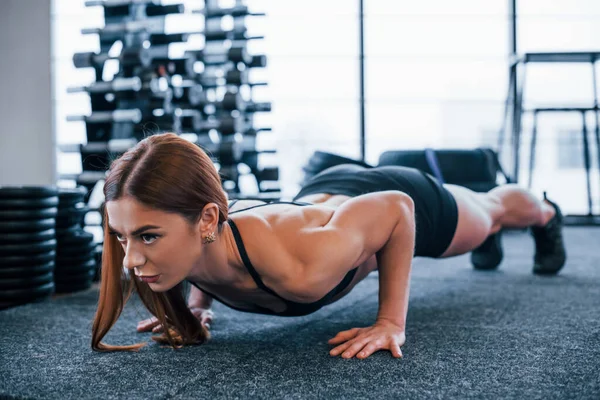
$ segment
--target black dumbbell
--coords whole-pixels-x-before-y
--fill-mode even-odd
[[[190,131],[200,133],[205,133],[212,130],[215,130],[224,135],[230,135],[239,132],[241,132],[245,125],[243,117],[235,117],[227,114],[221,115],[218,117],[211,117],[208,119],[202,119],[202,114],[200,111],[191,109],[176,109],[174,113],[176,121],[178,118],[180,126],[185,127]]]
[[[169,4],[165,5],[161,4],[148,4],[146,7],[145,12],[148,17],[163,16],[171,14],[181,14],[185,12],[185,8],[183,4]]]
[[[258,170],[253,171],[259,183],[263,181],[278,181],[279,179],[279,168],[275,166],[276,167],[268,167]]]
[[[271,102],[264,102],[258,103],[250,101],[245,101],[239,93],[228,92],[224,94],[223,103],[227,105],[231,105],[235,104],[235,109],[246,112],[250,113],[261,112],[271,112]]]
[[[208,3],[207,6],[203,9],[195,11],[196,12],[204,14],[206,18],[220,18],[224,16],[242,17],[243,16],[265,16],[265,13],[251,12],[246,5],[238,5],[229,8],[211,7]]]
[[[250,138],[241,137],[243,138],[228,136],[221,139],[220,143],[213,144],[206,148],[208,151],[218,158],[219,162],[226,165],[230,164],[234,164],[242,162],[243,158],[253,155],[272,153],[276,153],[276,150],[257,150],[254,141]]]
[[[203,87],[192,80],[184,80],[179,84],[172,87],[173,91],[173,102],[176,104],[186,104],[192,106],[196,106],[205,105],[215,100],[214,92],[209,92],[204,90]]]
[[[232,29],[230,30],[225,30],[205,31],[204,34],[206,42],[212,42],[229,40],[234,41],[246,41],[264,39],[264,36],[248,36],[245,29]]]
[[[201,62],[207,65],[215,65],[224,64],[229,62],[238,63],[243,63],[248,64],[252,62],[252,56],[248,54],[246,47],[236,45],[229,48],[221,46],[219,47],[210,47],[200,50],[187,50],[184,54],[195,62]]]
[[[252,60],[248,66],[250,68],[262,68],[267,66],[267,57],[264,55],[254,55],[252,56]]]
[[[142,65],[148,67],[152,61],[152,55],[149,49],[141,47],[127,47],[122,49],[121,53],[117,56],[111,56],[106,53],[83,52],[73,54],[73,63],[76,68],[101,68],[105,62],[109,60],[118,60],[121,65],[128,66]]]
[[[183,13],[185,10],[183,4],[175,4],[163,5],[155,0],[90,0],[85,2],[85,5],[89,7],[96,6],[101,6],[105,7],[105,15],[110,15],[110,17],[125,16],[130,16],[130,10],[129,6],[134,5],[145,5],[145,8],[142,10],[146,16],[163,16],[169,14]]]
[[[151,34],[161,34],[165,33],[165,17],[157,16],[159,17],[146,18],[138,20],[107,24],[102,28],[85,28],[81,30],[81,34],[97,34],[101,36],[120,36],[129,33],[136,33],[143,32]]]
[[[167,45],[172,43],[187,42],[189,38],[189,33],[176,33],[174,34],[151,34],[148,39],[152,46],[163,45]]]
[[[181,58],[171,58],[157,57],[152,60],[152,65],[154,68],[154,73],[160,76],[167,74],[172,75],[180,75],[185,76],[194,74],[193,67],[194,63],[189,61],[191,60],[187,57]]]
[[[92,112],[89,116],[67,116],[67,121],[83,121],[87,123],[112,123],[121,122],[138,124],[142,119],[142,111],[139,109],[118,109],[120,110]]]
[[[134,77],[129,82],[123,83],[111,84],[111,82],[99,82],[93,84],[88,87],[81,87],[71,88],[69,92],[77,92],[84,91],[96,94],[105,94],[108,101],[113,102],[118,102],[122,100],[126,100],[131,104],[131,100],[135,100],[136,104],[146,110],[162,109],[168,113],[172,112],[172,89],[165,84],[165,87],[161,87],[157,82],[165,78],[155,78],[138,86]],[[86,116],[68,116],[67,121],[81,120],[92,123],[126,122],[135,123],[139,117],[138,111],[134,111],[127,116],[122,115],[119,111],[117,114],[99,113],[93,113],[86,121]]]
[[[241,94],[232,92],[223,96],[222,98],[218,98],[214,92],[210,92],[204,91],[202,85],[198,85],[195,81],[186,80],[180,85],[173,87],[174,104],[182,104],[181,109],[187,105],[193,107],[201,107],[210,106],[215,110],[205,110],[209,115],[218,111],[230,111],[237,110],[244,106],[245,102]]]
[[[167,79],[163,77],[155,77],[143,82],[140,77],[136,76],[137,77],[125,78],[115,78],[111,81],[100,81],[94,82],[87,86],[71,87],[67,89],[68,93],[86,92],[91,93],[98,93],[103,94],[107,93],[130,92],[137,92],[137,96],[139,97],[145,94],[152,96],[156,96],[163,97],[169,93],[169,83]]]
[[[233,69],[226,72],[225,76],[225,80],[227,84],[239,86],[243,85],[256,86],[265,86],[268,84],[265,82],[250,82],[249,75],[249,70],[241,70]]]
[[[111,81],[100,81],[94,82],[88,86],[74,87],[67,88],[68,93],[86,92],[91,93],[105,93],[125,91],[130,91],[139,92],[142,88],[142,80],[138,77],[134,77],[130,78],[115,78]]]

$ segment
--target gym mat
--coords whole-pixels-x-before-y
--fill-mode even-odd
[[[569,254],[567,264],[557,277],[543,277],[532,275],[533,239],[521,231],[504,235],[505,258],[498,271],[476,271],[471,268],[468,255],[442,260],[416,259],[413,265],[406,343],[402,349],[405,358],[396,359],[387,351],[380,351],[363,360],[332,357],[328,340],[342,330],[369,325],[375,321],[378,301],[378,275],[373,273],[340,301],[305,317],[275,317],[238,312],[214,301],[213,337],[207,344],[172,350],[150,340],[152,333],[136,333],[137,322],[149,315],[135,294],[115,326],[104,339],[105,344],[130,344],[148,340],[150,344],[139,352],[115,353],[96,353],[90,349],[91,323],[98,296],[97,284],[87,291],[55,298],[44,303],[30,304],[0,312],[0,398],[29,399],[339,399],[433,399],[497,399],[600,399],[600,254],[597,250],[600,234],[597,228],[567,227],[564,232]]]

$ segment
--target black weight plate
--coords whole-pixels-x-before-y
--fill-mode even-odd
[[[56,225],[56,221],[52,217],[47,219],[24,221],[0,221],[0,233],[16,233],[37,232],[44,231],[50,229],[54,229]]]
[[[55,272],[62,275],[75,274],[79,273],[83,271],[88,271],[96,267],[96,263],[94,259],[91,259],[84,262],[76,263],[69,265],[61,265],[57,266]]]
[[[44,198],[53,197],[58,195],[58,188],[55,186],[0,186],[0,199],[37,199]]]
[[[67,221],[61,221],[57,220],[56,223],[56,229],[62,230],[69,229],[75,229],[82,230],[83,228],[83,218],[78,218],[80,219],[74,219]]]
[[[87,245],[83,245],[61,246],[57,247],[57,258],[76,256],[82,256],[87,254],[90,257],[94,257],[95,247],[95,243],[90,243]]]
[[[27,209],[41,209],[54,207],[58,207],[59,203],[58,196],[41,199],[0,199],[0,209],[20,210]]]
[[[58,275],[54,272],[54,282],[58,284],[68,284],[79,283],[85,281],[91,281],[96,273],[93,269],[88,271],[84,271],[78,274],[66,275]]]
[[[97,245],[94,253],[95,259],[97,263],[101,263],[103,251],[103,249],[102,245]]]
[[[59,229],[69,229],[76,226],[82,228],[83,226],[84,220],[84,216],[82,215],[69,215],[71,216],[56,219],[56,228]]]
[[[58,267],[67,266],[75,264],[80,264],[89,261],[89,260],[94,258],[94,256],[90,254],[81,254],[83,255],[72,256],[68,256],[56,257],[56,264]]]
[[[58,194],[61,207],[66,204],[74,204],[78,202],[82,202],[84,200],[85,196],[88,192],[86,188],[82,186],[79,186],[75,188],[59,188]]]
[[[54,272],[55,268],[54,260],[46,263],[39,263],[38,265],[22,266],[0,266],[0,279],[29,277],[37,275],[42,275],[49,272]]]
[[[12,221],[31,220],[35,220],[51,218],[56,218],[58,210],[58,208],[54,207],[52,208],[41,209],[25,210],[8,210],[0,209],[0,221]]]
[[[75,204],[75,205],[67,207],[63,207],[59,206],[59,208],[57,218],[61,218],[72,215],[76,214],[77,215],[83,215],[86,213],[85,212],[89,211],[89,207],[84,204],[86,203],[80,202],[79,202]]]
[[[56,284],[74,284],[92,280],[95,271],[90,270],[88,271],[83,271],[82,273],[70,275],[60,275],[54,274],[54,280]]]
[[[69,293],[86,290],[92,287],[92,282],[89,280],[81,283],[75,284],[62,285],[56,284],[56,293]]]
[[[0,278],[0,290],[5,290],[27,288],[43,285],[54,281],[54,273],[50,272],[43,275],[39,275],[31,277],[24,278],[24,277],[19,278],[5,279]]]
[[[55,250],[45,253],[37,254],[33,254],[26,256],[0,256],[0,269],[6,267],[32,266],[54,261],[56,257],[56,252]]]
[[[37,287],[22,289],[4,290],[0,292],[0,301],[11,301],[21,299],[39,298],[41,296],[50,295],[54,292],[55,288],[54,282],[51,282]]]
[[[60,242],[65,236],[74,235],[83,230],[79,223],[74,225],[66,228],[57,228],[56,231],[56,236],[59,241]]]
[[[77,275],[67,275],[61,276],[54,274],[54,281],[56,284],[65,285],[77,284],[85,282],[91,282],[95,271],[90,270]]]
[[[59,239],[59,247],[65,246],[78,245],[87,245],[93,243],[94,235],[90,233],[83,230],[72,232],[74,233],[70,235],[65,235]]]
[[[0,244],[13,243],[34,242],[38,242],[42,241],[56,238],[56,233],[55,229],[50,229],[43,231],[39,232],[21,233],[6,233],[1,235]]]
[[[10,256],[29,255],[33,254],[46,253],[51,251],[56,250],[57,240],[55,239],[51,239],[46,241],[21,244],[10,244],[0,245],[0,256]]]

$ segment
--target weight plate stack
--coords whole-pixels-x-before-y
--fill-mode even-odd
[[[93,239],[93,234],[85,231],[80,228],[62,234],[58,239],[56,262],[56,267],[54,276],[57,293],[68,293],[76,291],[88,289],[91,285],[96,274],[96,245]]]
[[[0,186],[0,309],[8,308],[27,303],[45,301],[55,292],[55,286],[53,278],[57,245],[56,232],[56,219],[59,205],[58,188],[54,186]]]

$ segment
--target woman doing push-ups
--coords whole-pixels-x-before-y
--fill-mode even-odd
[[[154,317],[138,323],[138,331],[162,332],[164,336],[152,338],[177,348],[187,344],[201,344],[210,338],[209,328],[214,316],[210,309],[213,298],[238,311],[284,316],[305,316],[342,298],[370,273],[378,270],[379,302],[375,324],[340,332],[329,340],[331,356],[365,358],[380,350],[387,350],[399,358],[404,343],[412,257],[444,258],[471,252],[503,228],[531,228],[536,247],[532,272],[540,274],[556,274],[564,265],[566,256],[562,238],[562,217],[558,206],[546,199],[541,201],[517,185],[500,186],[487,193],[476,193],[462,187],[438,183],[433,177],[416,169],[390,166],[370,168],[346,164],[327,169],[309,180],[291,202],[266,202],[252,200],[228,201],[217,170],[208,155],[196,145],[172,133],[148,136],[112,163],[105,182],[104,243],[99,302],[92,329],[92,348],[97,351],[139,350],[145,342],[121,347],[100,342],[117,320],[134,287],[143,303]],[[473,260],[483,268],[495,268],[503,256],[497,239]],[[186,300],[184,291],[185,281],[193,285]],[[131,272],[127,280],[123,269]]]

